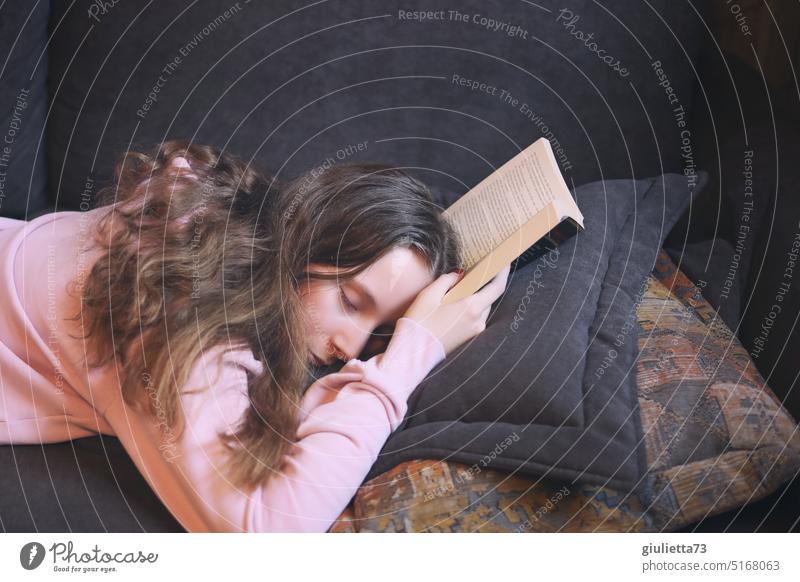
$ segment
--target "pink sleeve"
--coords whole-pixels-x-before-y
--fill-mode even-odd
[[[338,371],[318,379],[306,391],[301,403],[298,437],[286,457],[285,469],[255,488],[237,488],[226,476],[225,462],[230,455],[217,434],[234,431],[249,403],[245,367],[256,373],[264,368],[247,349],[228,352],[225,360],[236,365],[215,364],[215,349],[203,354],[180,398],[187,428],[180,437],[160,434],[152,418],[118,406],[110,409],[105,416],[157,494],[188,531],[325,532],[350,502],[392,431],[397,428],[407,410],[407,397],[446,354],[437,337],[415,321],[404,317],[399,319],[386,351],[364,362],[353,358]]]
[[[247,523],[252,531],[286,531],[325,532],[345,508],[375,461],[386,440],[403,419],[407,410],[407,398],[435,365],[445,358],[443,346],[432,333],[412,319],[400,318],[385,352],[365,362],[354,359],[346,363],[339,372],[320,379],[309,387],[304,397],[297,442],[287,460],[285,474],[271,479],[257,491],[261,507],[254,507]],[[269,508],[280,508],[279,514]]]

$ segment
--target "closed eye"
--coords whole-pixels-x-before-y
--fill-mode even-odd
[[[340,292],[340,296],[343,302],[349,311],[357,311],[357,307],[351,302],[344,291],[343,285],[340,285],[339,288]]]

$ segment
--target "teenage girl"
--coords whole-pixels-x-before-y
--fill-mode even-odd
[[[172,140],[148,153],[129,151],[116,163],[114,184],[98,193],[98,206],[86,212],[55,212],[27,221],[0,219],[0,302],[0,444],[54,443],[99,434],[116,436],[164,504],[187,531],[326,532],[354,495],[391,432],[406,415],[408,395],[447,354],[482,331],[492,305],[506,288],[508,266],[475,295],[443,306],[443,296],[459,279],[456,241],[426,187],[403,171],[379,164],[346,164],[306,174],[283,186],[236,158],[207,146]],[[342,367],[326,376],[319,373],[337,361]]]

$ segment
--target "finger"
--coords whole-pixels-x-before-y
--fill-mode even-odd
[[[506,287],[507,280],[510,272],[510,263],[496,274],[491,281],[473,295],[479,305],[491,306],[503,293]]]
[[[424,289],[425,293],[430,295],[435,298],[441,299],[449,290],[454,284],[460,280],[461,276],[459,273],[454,271],[455,272],[446,273],[440,276]]]

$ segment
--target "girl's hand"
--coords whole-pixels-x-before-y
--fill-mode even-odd
[[[448,355],[462,344],[484,331],[491,306],[504,293],[511,266],[507,265],[490,281],[476,293],[452,303],[442,305],[441,300],[450,289],[464,275],[454,272],[442,275],[419,293],[404,315],[424,326],[439,339]]]

